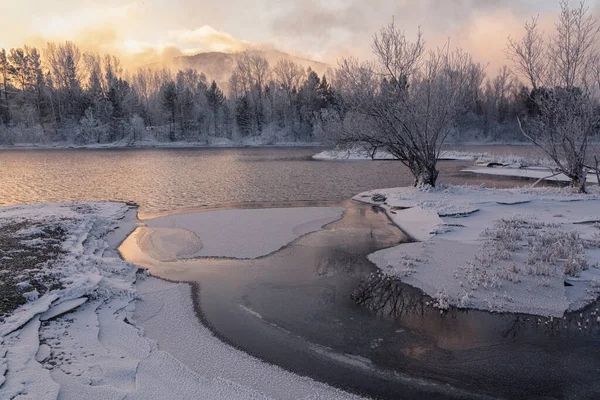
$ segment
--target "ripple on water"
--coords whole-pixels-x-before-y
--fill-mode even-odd
[[[124,150],[44,150],[4,151],[0,158],[0,204],[77,200],[110,200],[133,201],[140,205],[141,211],[148,212],[200,206],[250,202],[270,202],[312,200],[346,200],[358,193],[379,188],[412,185],[412,179],[406,168],[398,161],[336,162],[311,161],[310,156],[322,149],[316,148],[244,148],[239,149],[146,149]],[[499,178],[485,178],[458,172],[470,162],[440,162],[441,180],[447,183],[463,184],[467,183],[478,184],[485,182],[490,186],[512,186],[516,181]],[[503,148],[508,152],[523,151],[520,146]],[[477,151],[472,148],[463,148],[468,151]]]

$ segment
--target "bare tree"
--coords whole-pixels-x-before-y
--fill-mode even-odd
[[[80,49],[73,43],[68,41],[63,43],[57,43],[49,42],[45,51],[46,63],[52,78],[52,84],[55,85],[61,95],[56,96],[58,116],[55,120],[62,121],[70,115],[76,115],[80,113],[82,88],[81,87],[81,76],[83,71],[82,64],[82,57]]]
[[[82,57],[80,49],[73,43],[68,41],[64,43],[57,43],[49,42],[46,49],[46,61],[51,72],[58,87],[62,89],[71,90],[80,89],[81,73],[82,73],[81,62]]]
[[[277,82],[287,95],[290,108],[292,105],[292,92],[294,88],[298,89],[305,74],[303,68],[299,65],[290,60],[280,59],[273,70]]]
[[[4,48],[0,50],[0,82],[2,85],[2,89],[0,92],[0,98],[3,99],[3,103],[4,103],[0,109],[3,112],[0,115],[1,119],[0,122],[7,123],[10,119],[10,110],[8,94],[8,86],[10,78],[12,71],[12,66],[9,60],[5,49]]]
[[[506,56],[512,63],[516,71],[524,78],[530,82],[533,90],[537,90],[540,86],[541,82],[545,80],[548,67],[547,52],[546,43],[542,34],[539,29],[538,16],[530,18],[532,20],[525,23],[525,34],[519,42],[509,36],[507,47],[505,51]]]
[[[599,55],[596,46],[600,31],[600,20],[591,13],[583,1],[578,7],[572,8],[567,0],[560,1],[561,10],[554,30],[547,40],[543,40],[536,18],[525,25],[526,33],[520,43],[509,39],[507,50],[508,57],[512,60],[518,73],[531,84],[532,90],[529,98],[536,106],[533,114],[522,121],[518,120],[522,134],[545,153],[556,163],[558,170],[567,176],[571,181],[571,186],[581,192],[585,192],[587,174],[586,167],[590,139],[597,133],[597,127],[600,122],[598,110],[599,81],[593,73],[598,66]]]
[[[251,94],[252,104],[254,111],[254,117],[258,134],[262,131],[264,120],[264,107],[263,103],[264,91],[265,86],[269,79],[271,73],[268,62],[265,57],[258,52],[245,51],[237,56],[236,72],[239,79],[239,83],[244,92]]]
[[[378,62],[360,62],[355,59],[345,59],[340,62],[335,74],[335,85],[348,109],[337,121],[330,122],[328,129],[339,146],[346,147],[361,146],[368,152],[378,149],[389,152],[407,166],[415,178],[415,186],[435,185],[438,176],[437,161],[445,140],[455,125],[457,118],[464,110],[469,82],[473,69],[478,66],[472,62],[470,55],[459,50],[451,51],[448,45],[435,51],[426,52],[422,32],[418,32],[416,40],[411,43],[393,22],[374,35],[373,50]]]

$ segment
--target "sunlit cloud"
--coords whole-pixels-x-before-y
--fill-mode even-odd
[[[237,39],[225,32],[219,31],[209,25],[205,25],[198,28],[189,30],[176,30],[167,32],[167,41],[172,45],[179,47],[185,53],[194,53],[210,51],[229,52],[233,52],[242,51],[249,47],[250,43]]]
[[[330,1],[306,0],[287,2],[276,0],[259,0],[249,3],[245,0],[102,0],[70,0],[52,1],[23,0],[14,3],[0,26],[0,46],[15,47],[26,43],[41,46],[49,40],[73,40],[85,49],[102,52],[112,52],[139,64],[169,56],[211,51],[234,52],[250,47],[273,48],[336,65],[336,58],[349,55],[369,58],[372,35],[383,25],[393,20],[411,36],[419,26],[424,30],[429,46],[443,44],[450,36],[453,43],[473,53],[475,58],[483,63],[490,63],[490,70],[494,70],[506,61],[502,52],[509,34],[518,36],[525,21],[530,15],[541,14],[542,19],[556,14],[558,1],[550,0],[374,0],[367,2],[360,0],[334,0]],[[598,7],[599,0],[589,2],[592,8]]]
[[[63,14],[48,14],[41,16],[35,16],[32,20],[32,25],[36,30],[39,35],[50,38],[67,40],[77,38],[81,32],[98,29],[103,29],[108,25],[117,26],[135,16],[135,3],[114,7],[98,7],[75,9],[69,13]]]

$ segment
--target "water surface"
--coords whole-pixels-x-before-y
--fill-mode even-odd
[[[347,210],[342,219],[328,225],[324,230],[307,235],[271,255],[253,260],[242,260],[210,258],[169,262],[150,261],[137,249],[135,233],[124,245],[121,251],[128,260],[147,267],[153,275],[168,279],[195,283],[194,297],[198,317],[224,341],[271,363],[341,388],[376,398],[389,399],[509,397],[514,398],[598,398],[600,390],[600,323],[595,305],[563,319],[544,319],[525,315],[501,314],[453,309],[443,312],[431,305],[431,299],[420,291],[393,279],[382,277],[366,256],[371,252],[404,242],[407,238],[377,208],[349,201],[342,203]]]
[[[219,149],[201,148],[197,149],[122,149],[88,150],[17,150],[0,152],[0,205],[23,203],[75,200],[110,200],[131,201],[139,204],[141,212],[153,212],[185,208],[256,202],[332,201],[344,201],[363,191],[381,188],[411,185],[413,181],[407,168],[397,161],[362,161],[328,162],[313,161],[310,156],[323,149],[317,148],[261,148]],[[444,161],[440,165],[440,182],[458,184],[482,184],[498,187],[510,187],[515,185],[515,179],[482,177],[471,173],[461,173],[460,169],[470,166],[472,162]],[[495,146],[493,152],[522,153],[532,149],[525,146]],[[467,151],[490,151],[489,147],[465,146],[458,148]]]

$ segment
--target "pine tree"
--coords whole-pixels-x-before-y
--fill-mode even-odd
[[[175,138],[173,127],[174,123],[175,125],[176,115],[177,93],[175,82],[171,80],[163,84],[161,88],[161,104],[162,108],[169,116],[169,123],[170,127],[169,134],[169,139],[174,142]]]
[[[225,97],[221,89],[218,88],[216,81],[213,80],[210,87],[206,92],[206,96],[208,105],[212,112],[213,118],[215,136],[217,134],[218,130],[217,122],[218,118],[218,112],[224,103]]]
[[[249,102],[246,96],[242,96],[238,101],[236,107],[236,122],[241,136],[245,137],[250,135],[252,131],[252,110]]]

